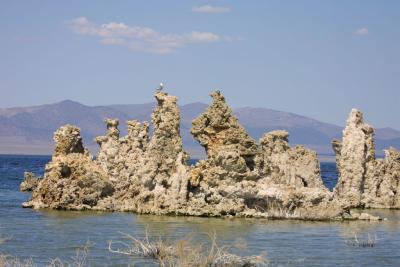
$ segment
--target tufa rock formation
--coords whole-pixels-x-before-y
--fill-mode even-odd
[[[320,165],[316,153],[304,147],[299,145],[293,148],[290,147],[288,139],[289,135],[287,131],[273,131],[266,134],[260,139],[260,143],[262,150],[262,154],[261,159],[258,160],[262,176],[269,176],[273,183],[291,185],[298,187],[307,187],[325,189],[321,178],[320,169]]]
[[[353,111],[344,133],[343,142],[333,142],[340,173],[340,180],[334,192],[330,192],[322,183],[319,163],[316,153],[302,146],[290,147],[288,140],[289,134],[285,131],[275,131],[265,134],[258,143],[252,139],[234,116],[223,95],[218,91],[211,94],[212,103],[203,114],[194,120],[191,132],[195,138],[206,150],[207,158],[199,161],[193,167],[187,164],[188,156],[183,148],[180,133],[180,113],[176,98],[158,89],[155,95],[157,105],[152,115],[153,134],[149,137],[149,126],[148,122],[127,121],[128,135],[120,138],[119,121],[114,119],[106,119],[106,135],[95,138],[101,148],[95,161],[83,146],[79,128],[69,125],[63,126],[54,135],[56,146],[51,163],[47,164],[44,177],[33,192],[31,201],[24,203],[24,207],[80,210],[85,209],[199,216],[228,216],[301,219],[310,220],[355,219],[378,219],[365,213],[349,213],[349,207],[358,207],[362,204],[366,207],[395,207],[400,204],[397,196],[400,165],[400,153],[392,149],[388,150],[385,160],[376,160],[373,150],[373,131],[371,127],[363,123],[361,113]]]
[[[111,181],[115,182],[120,179],[120,174],[124,168],[124,160],[119,156],[121,155],[120,151],[121,147],[120,145],[119,136],[120,132],[118,128],[119,120],[107,119],[105,121],[107,129],[107,132],[105,136],[100,136],[95,138],[95,140],[100,147],[100,149],[96,159],[96,161],[102,168],[107,174]]]
[[[44,177],[39,183],[33,192],[31,200],[22,204],[25,207],[63,209],[72,209],[77,210],[90,209],[95,206],[100,199],[112,194],[114,190],[105,172],[93,161],[91,156],[83,146],[79,128],[70,125],[66,125],[57,130],[54,135],[54,140],[56,145],[51,162],[46,165]]]
[[[134,149],[128,155],[128,157],[136,157],[138,161],[137,167],[130,172],[129,180],[130,186],[119,193],[118,197],[117,204],[119,210],[132,211],[143,213],[153,213],[157,214],[178,213],[181,206],[186,202],[188,193],[188,178],[187,153],[183,150],[182,141],[180,134],[180,113],[176,97],[161,91],[157,91],[155,95],[157,102],[157,106],[152,115],[152,122],[154,129],[151,139],[147,142],[147,136],[141,140],[146,140],[143,142],[139,142],[145,149],[138,154]],[[138,130],[139,134],[143,135],[143,130]],[[145,124],[146,134],[148,126]]]
[[[112,182],[117,185],[121,185],[122,182],[126,182],[129,178],[130,174],[136,172],[141,158],[148,145],[148,134],[149,126],[147,122],[142,124],[135,120],[127,121],[127,128],[128,132],[127,136],[120,138],[120,132],[118,128],[119,121],[115,119],[105,119],[107,130],[106,136],[98,136],[95,140],[98,144],[100,148],[96,161],[103,169],[107,174]]]
[[[225,215],[276,218],[321,219],[341,218],[345,212],[337,201],[333,199],[333,194],[323,187],[316,154],[302,147],[289,148],[288,139],[288,133],[284,131],[277,131],[266,134],[260,141],[260,146],[253,140],[235,118],[221,93],[217,91],[212,94],[213,102],[206,111],[193,121],[193,127],[191,131],[195,138],[205,149],[207,153],[207,159],[201,160],[190,170],[188,214],[203,216],[216,216]]]
[[[351,207],[382,208],[400,208],[400,152],[392,148],[385,150],[385,159],[376,159],[375,155],[374,136],[374,131],[372,127],[364,122],[363,115],[360,111],[353,109],[350,114],[345,128],[343,132],[343,137],[342,141],[335,140],[331,143],[336,154],[336,159],[339,175],[339,179],[334,191],[337,197],[347,202]]]
[[[20,191],[33,191],[38,185],[41,178],[42,180],[42,177],[36,176],[34,173],[30,172],[24,172],[24,179],[22,183],[20,185]]]
[[[192,122],[193,126],[191,132],[194,137],[205,149],[209,156],[214,156],[222,150],[226,150],[237,151],[245,160],[249,168],[254,168],[254,157],[257,153],[258,147],[256,143],[249,135],[232,114],[231,108],[226,103],[224,97],[219,90],[211,94],[213,102],[207,109],[207,110]]]
[[[255,170],[255,159],[259,152],[259,148],[257,144],[249,135],[232,114],[230,107],[226,104],[224,96],[218,91],[211,94],[213,101],[206,111],[192,122],[193,126],[191,132],[195,139],[205,148],[207,155],[207,160],[200,161],[192,171],[190,180],[191,186],[195,186],[199,185],[200,180],[205,180],[212,185],[219,182],[222,179],[231,179],[239,181],[245,179],[251,179],[257,175],[257,170]],[[218,173],[210,169],[211,165],[213,167],[220,166]]]

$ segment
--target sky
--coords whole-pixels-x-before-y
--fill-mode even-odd
[[[343,126],[352,107],[363,110],[367,121],[376,127],[392,127],[400,130],[400,1],[390,0],[278,1],[254,0],[221,1],[217,0],[199,1],[149,0],[145,1],[125,0],[69,1],[37,0],[0,0],[0,107],[38,105],[70,99],[89,105],[123,104],[152,102],[154,89],[163,81],[166,91],[179,97],[179,103],[210,102],[209,92],[220,89],[233,107],[263,107],[296,113]]]

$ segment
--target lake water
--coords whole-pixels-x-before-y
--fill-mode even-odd
[[[93,266],[157,266],[152,260],[113,254],[108,251],[108,240],[123,240],[123,233],[130,234],[140,238],[148,231],[150,236],[161,236],[171,239],[179,239],[191,234],[196,241],[206,242],[208,233],[215,231],[221,244],[230,244],[243,240],[247,241],[247,251],[240,251],[244,254],[255,254],[266,253],[270,266],[400,266],[400,211],[376,210],[370,212],[389,219],[381,222],[314,222],[292,221],[272,221],[256,219],[228,219],[139,215],[127,213],[79,212],[57,211],[38,211],[21,208],[21,203],[29,198],[31,194],[19,192],[18,188],[25,170],[41,174],[50,157],[40,156],[12,156],[0,155],[0,238],[7,238],[0,246],[0,254],[10,254],[23,258],[31,258],[39,266],[43,266],[52,258],[59,258],[69,261],[75,254],[76,249],[90,243],[89,263]],[[330,189],[337,181],[335,165],[331,163],[321,164],[324,182]],[[362,239],[369,235],[378,237],[375,247],[364,247],[350,246],[346,241],[353,240],[355,234]]]

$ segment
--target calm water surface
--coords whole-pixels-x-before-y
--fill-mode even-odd
[[[44,166],[51,157],[29,156],[2,156],[0,158],[0,238],[7,238],[7,241],[0,245],[0,253],[12,254],[24,258],[32,258],[40,267],[49,262],[49,259],[58,257],[68,261],[74,256],[76,249],[88,243],[90,247],[89,261],[92,266],[158,266],[150,260],[113,254],[108,251],[108,240],[123,240],[122,232],[143,238],[146,228],[151,236],[163,236],[169,239],[179,239],[191,234],[196,241],[203,242],[207,240],[206,234],[215,230],[220,241],[225,244],[231,244],[243,240],[247,241],[247,250],[240,253],[255,254],[266,253],[271,266],[400,266],[400,211],[375,210],[370,212],[387,217],[388,221],[378,222],[312,222],[290,221],[271,221],[255,219],[227,219],[138,215],[130,213],[76,212],[58,211],[38,211],[20,208],[21,203],[29,198],[31,194],[18,192],[18,186],[22,179],[24,169],[39,174],[43,173]],[[376,246],[371,248],[354,247],[346,244],[346,240],[351,240],[355,234],[362,238],[369,234],[378,238]],[[325,184],[331,189],[337,181],[335,165],[330,163],[321,165]]]

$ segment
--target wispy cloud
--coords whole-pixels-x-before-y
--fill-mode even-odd
[[[355,34],[360,35],[365,35],[369,34],[369,29],[367,27],[363,27],[359,29],[357,29],[357,32],[356,30]]]
[[[228,7],[222,7],[206,5],[202,5],[204,6],[196,6],[192,8],[192,11],[198,13],[226,13],[230,12],[230,8]]]
[[[72,20],[70,24],[71,28],[75,33],[86,36],[92,36],[100,38],[100,43],[107,45],[118,45],[127,47],[135,51],[149,52],[150,53],[164,54],[172,52],[189,44],[217,42],[222,39],[219,35],[209,32],[202,32],[194,31],[180,34],[172,33],[160,33],[148,27],[134,26],[129,26],[123,23],[111,22],[99,25],[96,24],[90,21],[85,17],[79,17]]]

